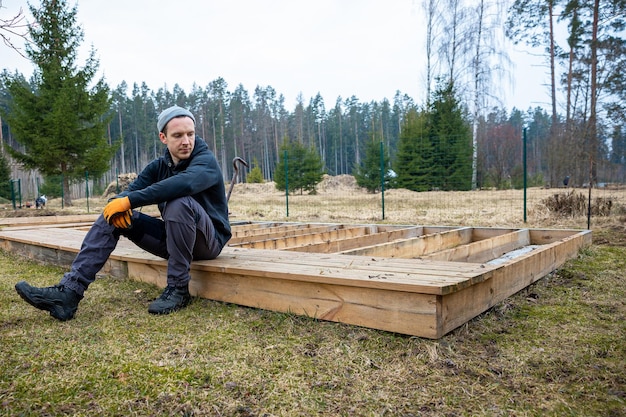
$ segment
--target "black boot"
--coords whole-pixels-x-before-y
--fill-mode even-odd
[[[152,314],[168,314],[185,307],[191,303],[191,297],[187,286],[181,287],[167,286],[159,298],[152,302],[149,306],[148,311]]]
[[[42,288],[33,287],[24,281],[20,281],[15,286],[16,291],[26,302],[39,309],[49,311],[51,316],[61,321],[69,320],[73,318],[77,309],[79,302],[83,297],[79,295],[74,291],[59,285]]]

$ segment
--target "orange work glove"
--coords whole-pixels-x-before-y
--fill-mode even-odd
[[[112,199],[104,208],[103,215],[106,221],[110,224],[112,224],[112,219],[115,215],[119,213],[123,213],[131,209],[130,199],[126,196],[127,197],[116,198]]]
[[[131,222],[132,210],[128,210],[121,213],[114,214],[111,218],[111,224],[115,226],[116,228],[121,229],[127,229],[131,227]]]

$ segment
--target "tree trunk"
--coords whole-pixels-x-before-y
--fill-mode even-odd
[[[600,0],[594,0],[593,15],[591,47],[590,100],[590,114],[588,122],[588,137],[590,165],[590,180],[589,178],[590,188],[597,180],[597,159],[598,149],[597,126],[596,127],[597,119],[597,60],[599,17]]]
[[[553,132],[556,127],[557,121],[556,91],[556,85],[555,52],[554,32],[553,11],[553,1],[551,0],[548,3],[549,10],[548,14],[549,20],[549,29],[550,55],[551,87],[551,95],[552,117],[552,124]]]
[[[72,198],[71,197],[70,182],[68,176],[66,172],[65,166],[63,166],[62,169],[62,178],[63,198],[63,202],[64,206],[69,207],[73,206]]]
[[[124,145],[123,129],[121,113],[121,109],[118,105],[118,119],[120,134],[120,139],[121,143],[120,147],[121,171],[122,173],[126,173]]]
[[[484,0],[481,0],[479,8],[479,14],[476,38],[476,45],[474,61],[474,105],[472,133],[472,173],[471,188],[476,190],[477,184],[477,161],[478,149],[477,136],[478,118],[480,111],[480,72],[482,32],[484,17]]]

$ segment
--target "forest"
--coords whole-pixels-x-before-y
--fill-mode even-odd
[[[418,190],[521,187],[525,166],[530,185],[560,186],[566,176],[573,187],[626,181],[625,51],[624,28],[626,5],[623,1],[577,1],[516,0],[505,10],[488,1],[426,0],[422,2],[427,18],[424,24],[427,46],[425,99],[422,103],[398,90],[393,98],[362,103],[357,96],[332,98],[299,96],[294,108],[286,108],[285,97],[271,86],[258,86],[250,92],[241,85],[229,86],[222,77],[186,92],[178,85],[154,89],[144,83],[122,84],[113,87],[94,79],[99,63],[91,58],[79,69],[73,47],[82,34],[75,24],[76,5],[72,9],[63,1],[43,1],[41,10],[30,8],[40,26],[28,28],[34,42],[26,51],[37,67],[31,80],[5,67],[0,77],[0,112],[5,163],[41,172],[45,179],[64,174],[70,183],[84,181],[86,169],[102,188],[119,174],[138,171],[163,152],[155,122],[159,111],[175,103],[195,113],[197,134],[206,140],[222,167],[225,182],[232,177],[232,159],[239,156],[260,169],[265,180],[274,180],[284,144],[296,142],[318,154],[323,172],[333,175],[357,173],[376,149],[385,149],[387,167],[398,179],[390,185]],[[551,108],[506,109],[498,102],[494,86],[508,58],[497,41],[499,31],[512,41],[542,50],[551,75]],[[44,107],[53,112],[74,106],[57,99],[73,100],[97,103],[74,126],[93,124],[93,129],[60,130],[59,126],[46,130],[33,127]],[[66,159],[68,137],[77,137],[81,144],[73,146],[87,162],[80,164]],[[50,53],[54,33],[65,33],[68,47],[63,54]],[[33,157],[34,152],[45,152],[60,151],[43,162]],[[69,84],[48,82],[51,77],[74,80]],[[69,17],[55,22],[44,18],[49,14]],[[48,102],[31,105],[34,99]]]

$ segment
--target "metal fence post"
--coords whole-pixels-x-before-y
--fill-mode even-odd
[[[286,209],[286,217],[289,217],[289,201],[288,197],[289,193],[289,183],[288,179],[289,177],[288,172],[289,174],[288,165],[288,151],[286,150],[284,151],[285,171],[285,187]]]
[[[528,128],[524,127],[523,132],[523,220],[525,224],[527,221],[527,129]]]
[[[384,155],[384,144],[382,140],[380,143],[380,161],[381,183],[381,192],[382,214],[382,220],[385,220],[385,201],[384,196],[385,192],[385,188],[384,184],[385,180],[385,176]]]
[[[89,178],[88,171],[85,171],[85,182],[86,180],[85,186],[86,196],[87,212],[89,215],[89,183],[88,185]]]

